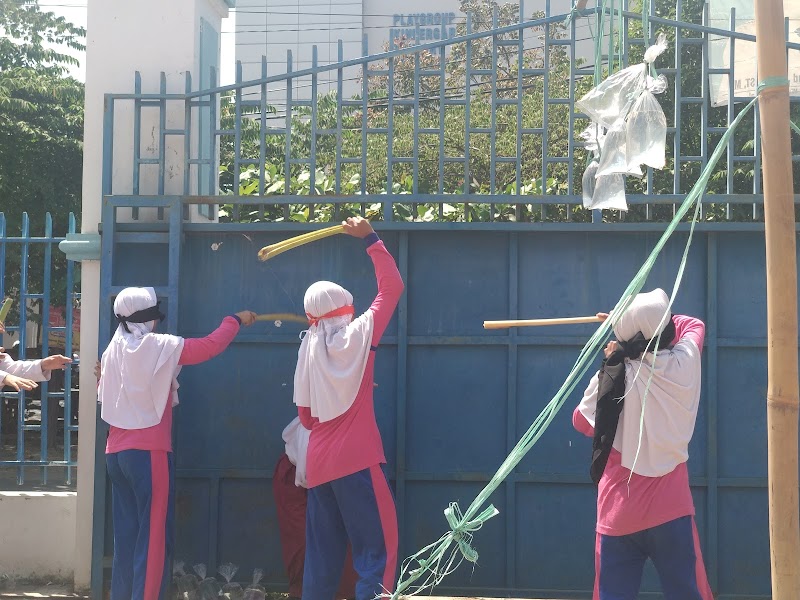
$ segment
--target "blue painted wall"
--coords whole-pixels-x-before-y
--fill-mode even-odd
[[[659,234],[645,231],[579,231],[570,225],[519,233],[503,231],[501,224],[490,230],[434,231],[423,227],[380,232],[407,282],[406,292],[379,349],[376,370],[376,411],[397,496],[403,557],[439,537],[447,527],[442,511],[453,499],[468,505],[564,379],[593,328],[589,326],[483,331],[482,320],[586,315],[611,307],[650,251]],[[703,393],[689,465],[703,547],[714,588],[723,598],[769,596],[769,568],[766,478],[766,323],[764,239],[751,225],[730,224],[724,231],[696,233],[676,311],[701,317],[707,322]],[[270,478],[282,449],[281,430],[293,417],[292,384],[300,325],[259,323],[243,331],[226,353],[203,365],[183,369],[180,406],[177,419],[178,527],[177,559],[212,566],[232,561],[241,567],[238,579],[247,580],[254,567],[265,569],[265,582],[279,590],[284,581]],[[491,501],[501,510],[474,538],[481,559],[474,570],[466,565],[448,579],[440,592],[505,595],[574,597],[588,595],[593,579],[595,491],[587,476],[590,442],[571,428],[571,410],[580,399],[576,395]],[[370,261],[357,241],[338,235],[261,263],[255,259],[258,248],[290,236],[275,224],[243,232],[240,226],[186,229],[181,253],[178,328],[182,336],[205,336],[225,315],[245,307],[262,312],[301,312],[305,287],[321,278],[337,281],[353,292],[358,312],[366,309],[377,291]],[[152,267],[166,262],[167,244],[121,245],[114,253],[113,285],[166,285],[167,270]],[[646,287],[671,289],[686,237],[678,233],[662,254]],[[647,571],[643,590],[658,590],[655,572]]]

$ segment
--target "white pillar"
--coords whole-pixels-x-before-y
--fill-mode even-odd
[[[87,22],[86,82],[82,222],[82,233],[97,233],[101,214],[102,189],[104,94],[109,93],[130,93],[134,91],[134,72],[141,72],[143,92],[159,92],[160,72],[166,72],[168,92],[184,92],[186,70],[192,73],[195,90],[200,80],[201,63],[204,67],[214,60],[218,66],[221,22],[234,0],[136,0],[89,0]],[[80,372],[80,428],[78,454],[78,496],[75,563],[75,588],[81,590],[88,589],[90,584],[94,482],[96,384],[92,366],[97,355],[100,295],[100,267],[98,261],[83,261],[81,278],[82,318],[80,354],[85,367]],[[115,156],[113,176],[113,192],[118,195],[132,192],[133,101],[115,105]],[[166,193],[182,193],[183,177],[182,140],[176,139],[167,144],[168,155],[179,146],[181,154],[168,157],[169,178]],[[158,110],[144,110],[142,120],[142,156],[158,148]],[[154,195],[157,191],[158,168],[143,167],[139,193]],[[183,108],[172,102],[168,107],[167,127],[183,127]],[[155,126],[155,143],[146,136]],[[142,219],[150,220],[154,215],[142,213]],[[208,44],[215,39],[216,52]],[[198,119],[194,117],[195,139]],[[204,43],[201,49],[201,25]],[[200,218],[194,209],[192,218]]]

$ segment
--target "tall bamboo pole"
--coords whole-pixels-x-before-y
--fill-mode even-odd
[[[796,242],[789,118],[789,90],[787,84],[776,87],[767,87],[761,91],[759,103],[763,164],[767,286],[768,368],[767,411],[768,443],[769,519],[773,600],[797,600],[800,596],[800,505],[798,501],[798,417],[800,405],[798,398],[797,277],[795,246]],[[758,76],[761,81],[773,82],[787,77],[783,0],[755,0],[756,42]]]

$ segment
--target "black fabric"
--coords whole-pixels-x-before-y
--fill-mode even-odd
[[[623,399],[625,392],[625,358],[635,359],[641,356],[650,344],[651,340],[645,339],[642,333],[638,332],[632,339],[625,342],[618,342],[619,349],[604,359],[599,374],[592,457],[590,468],[590,476],[595,484],[599,483],[607,463],[614,440],[620,415],[623,407]],[[670,316],[667,326],[662,331],[657,350],[665,349],[673,342],[675,335],[675,326]]]
[[[145,323],[156,320],[163,322],[165,315],[160,312],[160,300],[155,306],[139,311],[135,312],[130,315],[125,317],[116,314],[117,321],[122,324],[125,330],[129,333],[131,332],[126,323]]]

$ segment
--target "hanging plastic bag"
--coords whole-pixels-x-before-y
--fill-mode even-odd
[[[598,177],[615,174],[624,174],[642,177],[642,171],[637,164],[630,164],[627,158],[626,137],[626,130],[625,123],[619,121],[615,126],[608,131],[602,144],[598,169],[596,175]]]
[[[659,103],[654,94],[663,92],[666,88],[666,80],[663,75],[656,79],[648,78],[648,88],[635,102],[631,109],[626,124],[626,154],[629,168],[646,165],[656,169],[663,169],[665,165],[667,124],[665,115]]]
[[[667,47],[666,36],[660,33],[655,44],[647,49],[643,63],[631,66],[612,75],[591,90],[575,104],[593,120],[609,129],[613,127],[618,121],[626,118],[633,103],[646,88],[648,67]]]
[[[594,210],[605,209],[613,209],[627,211],[627,205],[625,193],[625,176],[620,174],[613,174],[600,177],[596,177],[596,182],[591,206],[586,207]]]
[[[598,166],[598,162],[594,159],[587,167],[583,174],[582,181],[583,206],[587,208],[592,208],[593,198],[596,186],[596,174]]]
[[[609,129],[618,121],[625,118],[632,104],[645,85],[645,80],[647,69],[645,64],[636,64],[612,75],[576,102],[577,107],[594,121]]]

